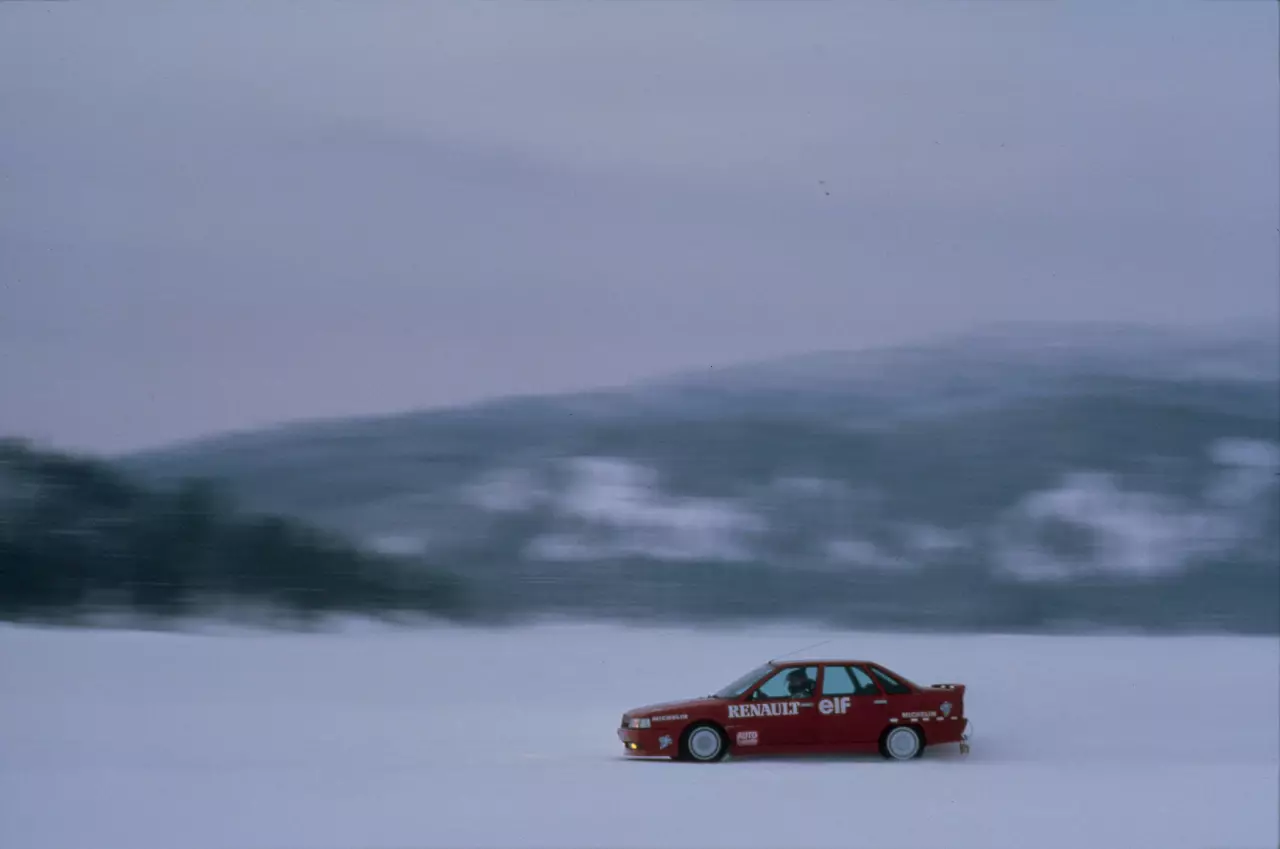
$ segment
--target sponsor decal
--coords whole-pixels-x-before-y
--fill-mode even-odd
[[[932,717],[937,715],[937,711],[933,711],[924,711],[904,712],[900,715],[904,718],[925,718]]]
[[[949,702],[944,702],[940,705],[940,709],[944,717],[945,716],[949,716],[953,705]]]
[[[659,738],[659,749],[664,750],[672,745],[672,738],[668,735],[664,735]]]
[[[789,702],[767,703],[754,703],[728,706],[728,718],[735,719],[772,716],[791,716],[798,715],[800,707],[811,707],[812,703],[803,703],[796,701]]]
[[[688,718],[687,714],[673,714],[671,715],[666,715],[656,716],[652,718],[652,722],[676,721],[685,720]]]
[[[834,699],[826,698],[822,699],[818,704],[819,711],[824,715],[839,714],[843,714],[847,713],[851,703],[851,697],[847,696],[842,696]]]
[[[754,746],[758,744],[758,731],[739,731],[736,737],[737,745],[742,746]]]

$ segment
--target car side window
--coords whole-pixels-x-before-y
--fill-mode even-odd
[[[888,674],[874,667],[871,667],[871,672],[883,687],[886,693],[893,694],[910,694],[910,689],[906,686]]]
[[[823,695],[879,695],[880,691],[865,671],[858,667],[828,666],[825,670],[822,688]]]
[[[855,695],[879,695],[880,691],[872,680],[870,676],[860,668],[856,667],[851,667],[856,687]]]
[[[817,666],[801,667],[784,667],[753,692],[753,698],[789,698],[808,697],[813,695],[813,688],[816,684],[818,672]],[[793,692],[792,683],[792,678],[801,679],[795,683],[802,684],[807,681],[809,689]]]
[[[843,666],[833,666],[825,667],[823,679],[822,690],[823,696],[850,695],[857,693],[857,688],[848,668]]]

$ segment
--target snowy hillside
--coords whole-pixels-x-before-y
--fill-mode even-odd
[[[1271,328],[1245,327],[1215,334],[1051,325],[1004,328],[912,348],[809,356],[679,376],[634,387],[568,396],[510,399],[462,409],[299,425],[221,438],[123,459],[127,467],[162,483],[195,474],[223,479],[250,506],[302,516],[391,552],[414,555],[465,575],[493,608],[654,617],[820,617],[845,624],[1038,627],[1089,620],[1110,625],[1280,631],[1280,344]]]
[[[1280,750],[1280,646],[1274,638],[908,637],[789,628],[684,631],[576,625],[500,631],[450,629],[295,636],[62,631],[4,626],[0,628],[0,801],[0,845],[33,849],[357,849],[616,847],[620,849],[889,846],[907,849],[1194,849],[1277,846]],[[733,761],[711,766],[625,760],[614,729],[627,707],[711,692],[767,658],[827,638],[816,654],[870,657],[922,682],[961,681],[976,731],[970,756],[940,750],[908,764],[869,759]]]

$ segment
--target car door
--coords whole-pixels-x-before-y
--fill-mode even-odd
[[[875,742],[888,723],[890,705],[886,697],[867,672],[861,666],[832,664],[824,667],[817,706],[818,741],[825,746],[861,745]]]
[[[764,681],[741,702],[729,708],[730,734],[733,742],[740,747],[753,747],[762,751],[774,749],[788,749],[817,745],[816,698],[812,689],[806,692],[793,693],[788,681],[794,674],[801,673],[816,688],[819,667],[798,665],[779,668],[777,672]]]

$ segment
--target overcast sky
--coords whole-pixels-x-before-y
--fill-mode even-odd
[[[70,448],[113,452],[295,418],[373,413],[464,402],[485,396],[610,384],[669,371],[789,353],[907,341],[990,321],[1094,318],[1168,323],[1280,317],[1277,4],[1263,2],[665,3],[0,3],[0,430]]]

